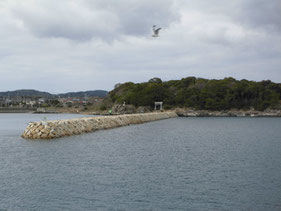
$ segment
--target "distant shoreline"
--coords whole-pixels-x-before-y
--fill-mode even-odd
[[[221,111],[199,110],[194,110],[190,108],[176,108],[171,111],[175,111],[179,117],[281,117],[281,110],[272,110],[268,109],[264,111],[248,110],[225,110]],[[66,110],[60,111],[62,110],[51,110],[39,111],[35,109],[25,108],[0,108],[0,114],[3,113],[19,113],[42,114],[74,114],[97,115],[109,115],[107,111],[95,111],[97,110],[89,111],[80,111]],[[111,115],[133,114],[139,113],[140,112],[136,112],[120,113],[116,112]],[[146,113],[148,112],[143,112]]]
[[[31,113],[35,111],[35,109],[25,108],[0,108],[0,113]]]
[[[281,117],[281,110],[271,110],[269,109],[264,111],[248,110],[229,110],[217,111],[201,110],[185,109],[179,108],[177,109],[176,110],[176,114],[177,113],[179,117]]]

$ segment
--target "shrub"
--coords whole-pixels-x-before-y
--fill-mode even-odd
[[[108,108],[104,105],[101,105],[100,108],[101,111],[103,111],[107,109]]]

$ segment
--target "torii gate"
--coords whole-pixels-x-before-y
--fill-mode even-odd
[[[163,102],[155,102],[155,109],[153,110],[157,110],[157,106],[160,106],[160,110],[164,109],[162,108]]]

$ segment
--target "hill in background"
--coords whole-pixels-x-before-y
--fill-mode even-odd
[[[38,90],[27,89],[23,89],[21,90],[10,91],[4,92],[0,92],[0,96],[7,97],[14,97],[18,96],[33,97],[52,98],[55,98],[59,96],[62,97],[84,97],[85,95],[89,97],[99,97],[104,98],[107,94],[108,92],[104,90],[83,91],[79,92],[74,92],[64,93],[57,95],[52,94],[47,92],[38,91]]]
[[[37,91],[39,90],[27,89],[21,89],[23,90],[8,91],[4,92],[0,92],[0,96],[7,97],[25,96],[32,97],[44,97],[49,98],[53,97],[53,95],[47,92]]]
[[[103,98],[107,96],[108,92],[104,90],[95,90],[93,91],[85,91],[75,92],[71,92],[60,94],[58,94],[58,96],[66,98],[67,97],[82,97],[86,96],[91,97],[99,97]]]

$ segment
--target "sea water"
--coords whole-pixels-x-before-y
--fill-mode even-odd
[[[24,140],[20,136],[29,121],[76,118],[80,115],[50,114],[0,114],[0,210],[132,210],[281,210],[281,118],[175,118],[152,122],[139,125],[134,125],[75,136],[51,140]]]

